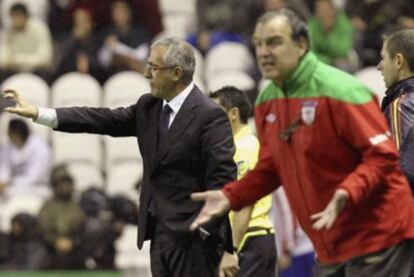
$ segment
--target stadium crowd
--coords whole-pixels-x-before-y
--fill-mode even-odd
[[[113,77],[124,72],[134,72],[143,76],[147,67],[146,60],[150,50],[151,42],[159,38],[175,36],[185,40],[193,46],[198,56],[195,81],[207,94],[228,84],[247,91],[251,103],[255,101],[265,82],[253,60],[255,54],[251,38],[257,19],[267,11],[288,7],[306,19],[310,33],[312,52],[323,62],[357,76],[381,62],[382,34],[401,28],[414,28],[414,11],[409,0],[382,1],[376,0],[236,0],[66,0],[0,0],[0,86],[21,73],[30,73],[40,77],[50,88],[68,73],[75,72],[89,75],[103,87]],[[115,265],[115,241],[121,236],[125,225],[136,224],[138,209],[137,196],[140,185],[140,175],[131,181],[127,192],[133,191],[135,195],[109,193],[107,166],[98,166],[102,183],[78,187],[72,164],[80,161],[65,161],[58,163],[53,159],[57,146],[50,136],[39,136],[22,120],[8,118],[1,110],[10,103],[0,98],[0,135],[8,138],[1,141],[0,150],[0,207],[6,207],[19,197],[40,199],[34,212],[17,212],[5,222],[1,217],[0,250],[0,270],[79,269],[113,269]],[[278,269],[283,276],[297,276],[299,271],[288,272],[294,266],[304,269],[305,263],[295,263],[294,257],[305,257],[307,272],[301,272],[302,276],[315,276],[313,249],[309,240],[300,228],[280,190],[274,197],[272,218],[275,224],[275,233],[278,243]],[[385,92],[374,85],[373,89],[380,100]],[[219,48],[228,45],[230,50],[220,57]],[[374,75],[367,81],[382,82],[379,75]],[[122,171],[117,182],[123,183]],[[50,104],[55,95],[51,94],[48,100]],[[218,82],[224,75],[229,78]]]

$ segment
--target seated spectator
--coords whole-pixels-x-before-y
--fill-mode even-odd
[[[187,41],[199,50],[204,54],[210,49],[222,42],[226,41],[246,43],[245,38],[241,35],[240,26],[244,26],[243,21],[246,18],[245,13],[246,12],[239,4],[240,1],[234,0],[227,0],[223,1],[213,0],[197,0],[197,19],[198,21],[196,33],[191,34],[187,37]]]
[[[83,231],[85,220],[85,215],[78,203],[73,200],[74,182],[72,178],[68,175],[52,176],[51,181],[54,192],[54,196],[43,205],[39,213],[38,220],[38,227],[43,239],[46,243],[52,257],[52,262],[51,264],[53,269],[78,269],[83,268],[83,256],[80,250],[81,246]]]
[[[46,23],[47,21],[47,17],[49,12],[50,0],[35,0],[37,1],[29,0],[0,0],[0,25],[5,27],[10,25],[10,19],[8,15],[10,9],[14,4],[19,3],[24,4],[27,8],[30,15]]]
[[[411,10],[412,5],[410,1],[402,0],[387,1],[371,0],[346,0],[346,10],[352,22],[355,32],[355,47],[361,61],[361,67],[376,66],[380,57],[380,53],[382,45],[382,35],[396,26],[398,20],[402,14],[400,9],[401,5],[398,3],[406,2]]]
[[[356,58],[352,59],[353,47],[354,43],[353,36],[353,29],[351,21],[343,11],[336,8],[332,0],[316,0],[314,3],[315,11],[315,15],[310,18],[308,22],[309,29],[312,42],[312,49],[321,61],[347,71],[355,71],[358,67],[358,63]]]
[[[32,226],[36,226],[36,218],[28,214],[21,213],[14,216],[12,220],[12,227],[7,246],[2,243],[2,248],[7,249],[8,253],[7,257],[4,262],[0,267],[4,270],[40,270],[48,267],[50,259],[46,247],[38,235],[37,229]]]
[[[44,199],[50,196],[50,190],[48,186],[48,180],[51,168],[51,153],[48,144],[41,138],[31,134],[29,129],[26,123],[19,119],[13,119],[9,122],[8,133],[10,143],[4,146],[0,158],[0,194],[5,200],[16,195],[25,195],[36,196]]]
[[[71,35],[61,43],[59,50],[61,58],[56,70],[56,78],[66,73],[75,71],[83,73],[87,73],[93,75],[95,78],[100,79],[100,70],[97,58],[98,43],[96,35],[94,33],[94,25],[92,15],[88,10],[82,8],[76,9],[73,14],[73,25]]]
[[[39,74],[46,78],[49,71],[52,61],[53,50],[50,32],[46,24],[39,19],[30,17],[27,9],[25,5],[17,3],[10,8],[11,25],[5,29],[0,42],[0,80],[18,71],[31,71]]]
[[[112,25],[107,28],[104,32],[104,42],[99,54],[99,61],[107,70],[107,74],[110,75],[123,70],[134,70],[143,73],[144,71],[145,60],[147,57],[149,49],[149,34],[142,26],[133,22],[133,15],[131,11],[131,5],[125,0],[118,0],[113,2],[111,9],[111,13]]]
[[[82,193],[80,203],[81,207],[87,216],[82,242],[82,252],[85,257],[85,266],[89,269],[113,269],[114,265],[115,251],[114,242],[120,234],[113,229],[113,217],[110,208],[109,200],[103,191],[95,188],[90,188]]]

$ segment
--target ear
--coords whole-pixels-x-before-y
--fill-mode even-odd
[[[301,38],[302,39],[297,40],[297,44],[299,47],[299,49],[301,56],[304,56],[307,51],[309,46],[309,41],[308,43],[305,39]]]
[[[183,75],[183,71],[182,67],[179,66],[174,69],[173,80],[176,82],[180,81]]]
[[[399,70],[403,69],[403,68],[406,64],[405,58],[404,57],[401,53],[397,53],[394,58],[394,62],[396,66],[397,69]]]
[[[240,116],[239,115],[239,109],[236,107],[231,108],[228,112],[228,115],[231,121],[233,121],[238,120]]]

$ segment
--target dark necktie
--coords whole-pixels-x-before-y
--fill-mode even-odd
[[[170,115],[173,110],[171,108],[167,103],[163,108],[161,112],[159,120],[158,135],[158,147],[163,142],[161,142],[164,138],[168,130],[170,118]],[[156,217],[158,212],[158,208],[157,207],[154,198],[156,198],[152,195],[150,196],[149,205],[149,211],[153,217]]]
[[[160,146],[160,143],[164,138],[169,128],[170,115],[173,110],[171,108],[167,103],[163,108],[160,115],[159,122],[159,127],[158,132],[159,130],[159,136],[158,143]]]

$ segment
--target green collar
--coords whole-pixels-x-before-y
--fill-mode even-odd
[[[289,79],[285,81],[283,89],[286,92],[297,91],[295,90],[308,82],[317,66],[318,60],[314,53],[309,51],[304,56],[301,60],[298,65]]]

